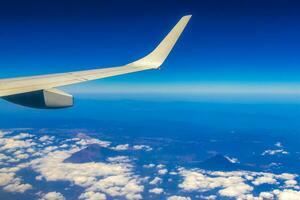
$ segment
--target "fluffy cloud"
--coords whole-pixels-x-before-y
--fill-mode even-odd
[[[25,159],[29,158],[29,155],[28,154],[20,153],[22,154],[17,154],[15,157],[15,158],[20,159]]]
[[[61,151],[57,150],[59,151],[50,152],[45,156],[41,158],[31,161],[31,165],[34,170],[41,174],[46,180],[51,181],[69,181],[79,186],[86,188],[86,192],[95,192],[93,193],[85,193],[80,197],[84,198],[88,195],[99,196],[99,194],[94,194],[99,192],[108,194],[114,197],[124,197],[127,199],[141,199],[140,193],[144,190],[143,186],[139,185],[139,179],[132,174],[132,165],[125,163],[117,163],[113,164],[105,163],[96,163],[92,162],[88,163],[64,163],[63,161],[70,156],[74,152],[73,150],[67,151]]]
[[[31,140],[20,140],[12,138],[2,138],[0,141],[0,150],[13,150],[22,148],[26,148],[31,147],[36,145],[36,143],[34,142],[29,141]]]
[[[23,193],[28,190],[32,188],[33,187],[29,184],[22,184],[20,179],[18,178],[13,178],[15,179],[11,180],[9,184],[4,187],[4,190],[8,192],[14,192]]]
[[[134,145],[133,148],[135,150],[140,150],[151,151],[152,149],[150,146],[146,145]]]
[[[158,164],[156,167],[156,168],[161,169],[166,167],[166,166],[162,164]]]
[[[158,177],[156,177],[151,181],[150,180],[149,184],[154,185],[162,183],[162,179]]]
[[[20,178],[16,177],[16,172],[28,166],[25,164],[14,164],[14,166],[12,167],[1,167],[0,170],[0,185],[5,191],[10,192],[24,193],[26,191],[32,188],[31,184],[23,183],[22,184],[22,180]],[[1,145],[2,145],[1,150],[4,151],[9,151],[27,147],[32,145],[31,144],[33,143],[26,141],[21,141],[18,139],[24,138],[28,136],[27,134],[22,133],[22,134],[9,138],[4,138],[6,134],[3,134],[0,141]],[[1,160],[6,160],[6,162],[17,162],[20,160],[18,159],[23,159],[28,158],[28,154],[23,154],[23,151],[19,150],[17,150],[12,156],[18,158],[16,159],[11,157],[7,155],[1,154],[0,155]]]
[[[52,181],[69,181],[74,184],[85,188],[85,192],[80,195],[80,199],[106,199],[106,195],[119,198],[133,200],[142,198],[141,194],[145,188],[139,183],[144,180],[133,173],[133,166],[129,163],[130,159],[126,156],[118,156],[108,158],[109,163],[97,163],[93,162],[87,163],[64,163],[64,160],[80,149],[89,144],[99,144],[105,148],[111,143],[97,139],[90,138],[66,140],[59,142],[56,146],[54,142],[55,137],[46,135],[39,138],[34,138],[30,134],[22,133],[7,139],[3,133],[0,142],[0,151],[10,151],[13,156],[8,156],[0,152],[0,159],[9,162],[21,162],[14,167],[0,168],[0,185],[5,191],[12,192],[24,192],[32,188],[31,184],[22,183],[20,178],[16,177],[16,173],[22,168],[29,167],[39,174],[36,178],[37,181],[41,180]],[[42,195],[41,199],[45,200],[56,199],[65,199],[60,193],[53,192]],[[22,159],[30,159],[25,163],[21,163]],[[117,148],[128,148],[128,145],[122,146],[122,145]]]
[[[277,194],[279,200],[299,200],[300,198],[300,191],[291,190],[287,189],[286,189],[282,191],[276,191],[273,193]]]
[[[123,145],[118,145],[115,147],[112,148],[115,150],[121,151],[124,150],[128,150],[129,148],[129,144],[121,144]]]
[[[295,185],[297,185],[297,181],[293,179],[289,180],[287,180],[284,182],[286,187],[295,187],[300,188]]]
[[[278,196],[282,195],[283,191],[277,193],[267,192],[261,193],[259,197],[254,197],[251,193],[254,189],[254,187],[263,184],[279,184],[279,182],[284,183],[286,187],[290,187],[297,188],[297,180],[293,180],[297,177],[293,174],[284,173],[276,175],[276,174],[260,172],[240,171],[223,172],[221,171],[208,171],[197,169],[187,170],[183,168],[179,168],[179,174],[184,178],[182,183],[179,184],[179,188],[183,189],[185,191],[194,191],[203,192],[212,190],[217,189],[220,196],[229,197],[233,197],[239,199],[257,199],[269,196]],[[295,190],[291,190],[290,192]]]
[[[125,152],[119,153],[123,156],[118,156],[116,151],[116,156],[106,158],[106,162],[72,163],[65,163],[64,160],[76,152],[84,148],[90,144],[98,144],[104,147],[117,150],[125,150],[130,149],[147,151],[150,147],[146,145],[135,145],[131,147],[127,144],[118,145],[111,148],[109,142],[87,137],[74,138],[70,139],[59,139],[52,136],[44,136],[40,138],[27,133],[13,134],[5,133],[0,132],[0,186],[4,191],[21,193],[31,189],[31,185],[23,182],[20,176],[17,172],[25,168],[29,168],[37,172],[36,181],[67,181],[74,185],[82,187],[83,191],[78,198],[82,200],[104,200],[112,198],[117,199],[137,200],[143,198],[144,184],[146,184],[146,188],[150,188],[148,191],[152,197],[156,195],[167,194],[169,200],[189,200],[193,198],[205,199],[210,200],[222,198],[249,199],[253,200],[274,199],[299,199],[300,188],[296,179],[298,179],[298,175],[286,173],[278,174],[261,172],[239,171],[211,171],[199,169],[172,168],[163,164],[153,164],[143,165],[144,170],[150,173],[159,175],[156,177],[149,176],[143,178],[135,173],[140,170],[136,170],[136,161],[132,155],[124,156]],[[159,184],[162,184],[163,180],[160,176],[168,173],[169,168],[173,183],[178,180],[178,190],[186,194],[191,191],[194,197],[182,196],[173,196],[167,188],[161,188]],[[42,200],[60,200],[65,198],[59,192],[51,192],[50,193],[39,195]],[[264,184],[272,184],[272,190],[256,192],[256,187]],[[238,162],[237,158],[226,158],[234,163]],[[202,194],[204,192],[213,192],[213,195]],[[269,150],[266,154],[275,155]],[[275,145],[279,147],[283,145]]]
[[[205,195],[203,195],[196,196],[197,198],[205,200],[213,200],[217,199],[217,196],[215,195],[203,196]]]
[[[143,191],[144,187],[139,185],[136,179],[126,175],[117,175],[113,176],[109,176],[105,178],[101,179],[97,181],[87,190],[92,191],[99,191],[104,192],[108,194],[113,197],[118,197],[123,196],[128,199],[140,199],[143,197],[139,194]]]
[[[152,193],[157,194],[161,194],[165,191],[161,188],[152,188],[154,189],[150,189],[149,192]]]
[[[11,182],[14,178],[14,174],[12,173],[0,173],[0,186],[4,186]]]
[[[126,163],[131,161],[128,156],[117,156],[115,157],[110,157],[106,159],[110,162],[111,162],[118,163],[116,162],[121,162]]]
[[[17,135],[11,138],[15,139],[19,139],[30,138],[35,137],[31,134],[27,133],[21,133]]]
[[[244,183],[239,183],[236,185],[231,185],[223,189],[219,190],[219,194],[222,196],[233,197],[238,197],[248,193],[252,191],[253,189],[253,187],[248,185]]]
[[[80,195],[79,198],[79,199],[88,200],[106,200],[106,195],[102,193],[98,192],[97,192],[90,191],[86,192]]]
[[[169,171],[166,169],[162,169],[158,170],[158,173],[161,175],[163,175],[167,173]]]
[[[191,198],[190,197],[178,196],[171,196],[166,199],[168,200],[191,200]]]
[[[52,141],[54,140],[54,136],[50,136],[46,135],[41,137],[40,136],[39,141],[43,142]]]
[[[257,186],[263,184],[278,184],[278,183],[272,174],[264,174],[266,175],[257,178],[253,181],[252,182],[253,184]]]
[[[66,142],[71,141],[76,141],[77,146],[78,145],[85,146],[92,144],[97,144],[103,147],[107,147],[110,146],[111,143],[110,142],[101,140],[94,138],[84,137],[86,138],[78,139],[80,138],[75,138],[67,140],[66,141]]]
[[[261,192],[259,195],[260,198],[263,199],[274,199],[274,194],[270,192]]]
[[[60,193],[58,192],[50,192],[48,193],[43,195],[39,200],[65,200],[64,196]]]
[[[184,181],[178,186],[181,188],[188,191],[198,190],[199,191],[206,191],[217,188],[223,188],[220,192],[221,195],[228,196],[235,196],[233,195],[229,195],[229,192],[233,191],[236,195],[247,193],[252,190],[252,188],[245,185],[244,180],[240,175],[239,173],[235,174],[231,174],[231,176],[227,176],[226,177],[226,173],[224,173],[225,176],[210,176],[210,174],[204,171],[198,170],[188,170],[181,169],[180,174],[184,177]]]

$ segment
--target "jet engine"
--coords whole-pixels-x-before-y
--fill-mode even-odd
[[[10,102],[24,106],[35,108],[44,109],[56,109],[69,107],[73,106],[74,102],[74,100],[73,96],[64,92],[60,90],[54,89],[44,89],[46,90],[42,90],[25,93],[18,94],[2,97],[4,99]]]

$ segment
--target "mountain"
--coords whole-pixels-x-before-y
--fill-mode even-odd
[[[66,163],[77,163],[96,162],[104,162],[109,157],[115,156],[119,156],[121,152],[117,152],[108,148],[101,147],[100,145],[96,144],[92,144],[90,145],[89,145],[85,148],[73,154],[68,158],[63,161]]]

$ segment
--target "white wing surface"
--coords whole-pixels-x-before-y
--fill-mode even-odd
[[[11,95],[15,95],[34,92],[37,91],[50,90],[57,87],[98,79],[130,73],[146,70],[159,68],[167,57],[180,36],[191,17],[191,14],[186,16],[182,17],[179,21],[169,33],[161,42],[151,53],[144,57],[136,61],[123,66],[90,70],[46,75],[26,77],[4,79],[0,79],[0,97],[10,97]],[[9,101],[11,100],[8,98],[3,98]]]

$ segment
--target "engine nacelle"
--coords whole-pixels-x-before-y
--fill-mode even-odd
[[[55,89],[46,89],[48,90],[43,90],[25,93],[7,96],[2,98],[10,102],[21,105],[34,108],[47,109],[56,109],[70,107],[74,105],[74,100],[73,96],[62,91]]]

